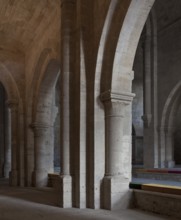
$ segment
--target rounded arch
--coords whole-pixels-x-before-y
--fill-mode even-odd
[[[52,60],[52,64],[57,59],[56,55],[52,49],[45,47],[41,52],[38,59],[33,71],[34,71],[32,80],[29,88],[28,86],[27,97],[28,102],[26,102],[27,114],[28,116],[26,121],[27,131],[27,137],[25,149],[26,155],[28,155],[26,159],[26,185],[31,186],[32,184],[32,174],[34,170],[34,166],[35,156],[34,147],[35,143],[34,136],[35,134],[32,129],[36,122],[36,117],[37,101],[39,98],[39,89],[44,76],[46,76],[46,69],[51,62]]]
[[[126,90],[130,92],[131,90],[131,83],[133,76],[132,68],[135,54],[139,39],[148,15],[152,7],[154,0],[134,0],[130,1],[116,1],[116,5],[109,30],[104,51],[104,56],[102,65],[101,88],[102,92],[109,90],[116,92]],[[125,89],[125,84],[127,85]]]
[[[58,61],[52,58],[48,64],[45,71],[41,76],[38,82],[36,90],[36,95],[34,100],[33,119],[33,123],[32,125],[34,129],[34,157],[35,155],[34,178],[33,185],[40,187],[47,186],[48,176],[48,172],[53,172],[54,168],[53,157],[54,159],[54,134],[53,127],[55,119],[55,105],[53,97],[55,94],[55,88],[60,72],[60,66]]]

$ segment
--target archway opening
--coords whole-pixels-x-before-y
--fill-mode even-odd
[[[34,181],[33,185],[40,187],[48,185],[48,176],[56,171],[58,173],[60,169],[60,165],[58,166],[59,161],[60,163],[60,154],[58,154],[60,146],[59,145],[60,141],[58,136],[61,134],[58,134],[60,129],[58,115],[60,111],[59,104],[59,83],[58,79],[60,71],[59,63],[55,60],[51,60],[47,66],[45,71],[41,79],[40,84],[38,84],[36,100],[35,101],[36,105],[35,106],[34,113],[35,117],[33,125],[34,130],[35,160],[34,177]]]
[[[58,173],[59,174],[61,170],[60,169],[60,77],[59,77],[56,84],[55,89],[55,105],[56,111],[54,111],[55,116],[53,117],[55,118],[54,125],[54,173]]]
[[[132,85],[132,90],[135,95],[136,95],[134,99],[133,98],[132,111],[132,121],[134,128],[135,132],[133,133],[132,131],[132,139],[134,142],[132,141],[132,165],[135,166],[142,166],[143,164],[143,143],[144,127],[142,118],[143,114],[143,48],[142,46],[143,42],[143,38],[141,37],[138,45],[134,63],[133,67],[134,71],[134,79]]]
[[[11,134],[10,136],[11,130],[10,115],[8,105],[6,104],[7,98],[7,94],[3,85],[0,82],[0,177],[3,178],[9,178],[9,173],[11,169]]]
[[[181,105],[180,105],[177,111],[175,119],[176,119],[175,122],[175,130],[173,134],[174,148],[174,156],[175,166],[177,167],[181,167],[181,116],[180,118],[181,112]]]

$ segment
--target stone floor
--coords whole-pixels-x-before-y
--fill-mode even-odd
[[[0,220],[38,220],[42,219],[47,220],[71,220],[69,219],[78,220],[89,220],[87,219],[94,220],[132,220],[165,220],[170,218],[143,212],[137,210],[111,211],[102,210],[82,209],[82,210],[74,208],[70,209],[63,209],[55,206],[58,198],[56,194],[52,189],[48,188],[41,189],[29,188],[25,188],[9,187],[5,182],[0,180]]]

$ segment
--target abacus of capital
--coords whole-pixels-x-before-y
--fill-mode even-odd
[[[130,105],[133,99],[134,94],[126,92],[120,93],[114,93],[110,91],[101,94],[101,99],[104,104],[105,108],[105,116],[106,138],[106,160],[105,175],[103,181],[104,186],[103,187],[105,199],[104,200],[104,208],[111,210],[121,208],[127,208],[129,201],[129,183],[130,179],[125,175],[124,170],[124,166],[122,158],[126,157],[127,151],[124,149],[123,142],[123,131],[125,112],[126,105]],[[132,152],[128,152],[130,154]]]

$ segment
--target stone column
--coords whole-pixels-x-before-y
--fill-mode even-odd
[[[4,97],[3,90],[0,86],[0,177],[3,177],[4,175],[3,169],[4,165],[4,150],[5,144],[4,140],[5,142],[4,137],[5,137],[4,128],[5,123],[4,118],[5,114],[4,113],[5,108],[4,110]]]
[[[51,153],[53,158],[52,165],[53,172],[55,172],[54,167],[54,163],[55,157],[54,152],[55,154],[55,122],[58,112],[58,107],[56,107],[53,103],[52,110],[51,120],[50,133],[50,141],[51,139],[50,144],[51,147],[52,145],[51,149]]]
[[[112,210],[112,209],[116,209],[123,208],[127,206],[129,201],[129,197],[128,193],[129,187],[129,179],[124,172],[124,162],[125,157],[130,157],[126,154],[131,154],[128,149],[124,149],[123,140],[123,129],[124,123],[126,123],[125,119],[125,115],[126,105],[131,104],[132,100],[134,96],[132,93],[124,93],[118,94],[112,93],[109,91],[101,94],[101,99],[104,103],[105,109],[105,115],[106,137],[106,162],[104,182],[104,208]]]
[[[167,127],[165,130],[165,167],[169,168],[173,168],[175,165],[174,157],[173,148],[174,150],[173,141],[173,128],[171,127]]]
[[[157,129],[159,138],[159,167],[161,168],[165,168],[165,128],[161,126],[162,127],[158,127]]]
[[[72,72],[72,66],[73,62],[72,58],[72,36],[71,36],[73,29],[75,8],[76,4],[75,0],[61,0],[61,66],[61,106],[61,141],[61,163],[60,168],[61,166],[60,187],[60,206],[68,208],[68,207],[72,207],[72,179],[70,173],[70,80]]]
[[[11,119],[11,163],[10,180],[10,185],[15,186],[19,185],[18,184],[18,150],[18,102],[15,100],[8,100],[7,103],[8,107],[10,111]]]
[[[54,146],[50,146],[49,143],[52,142],[48,139],[52,138],[50,136],[50,126],[45,124],[35,123],[31,125],[33,126],[32,127],[34,132],[34,144],[35,150],[34,148],[35,156],[35,164],[33,176],[33,185],[37,187],[42,187],[47,186],[48,180],[48,173],[53,171],[53,168],[51,164],[53,163],[53,154],[50,153],[52,147]]]
[[[5,153],[4,170],[4,176],[5,178],[9,178],[9,174],[11,169],[11,117],[10,110],[6,104],[5,115]]]

